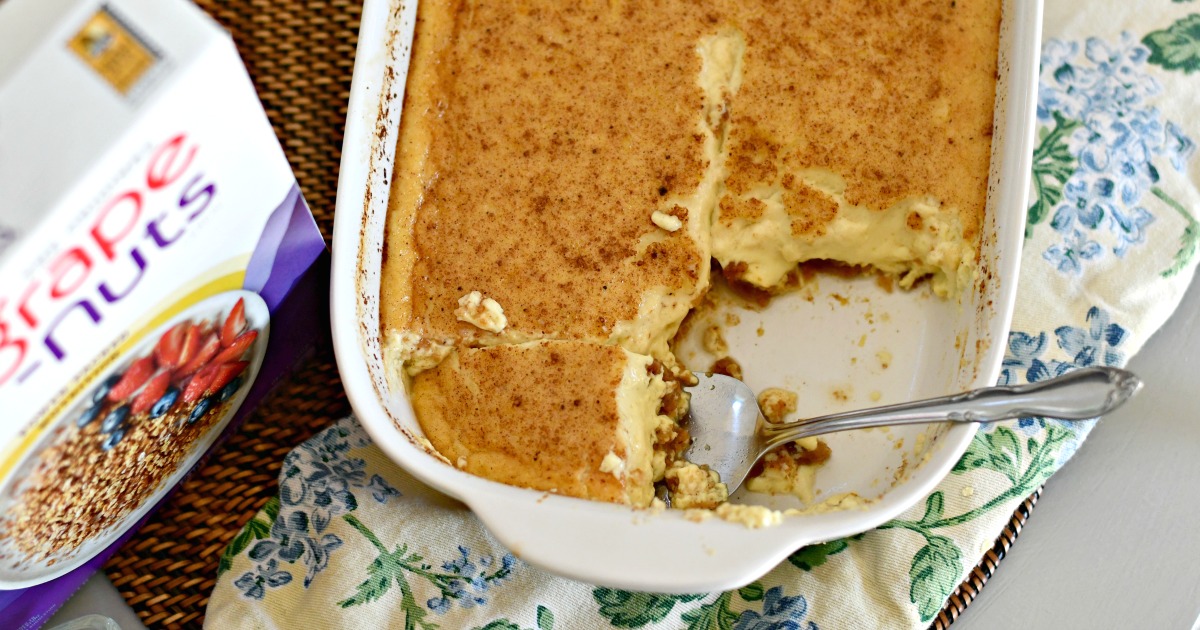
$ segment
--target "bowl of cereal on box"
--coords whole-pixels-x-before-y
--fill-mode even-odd
[[[261,365],[267,345],[270,312],[258,294],[241,290],[222,293],[191,304],[179,305],[150,320],[152,328],[129,336],[78,385],[30,450],[0,487],[0,588],[20,588],[49,580],[87,561],[135,524],[207,451],[240,406]]]

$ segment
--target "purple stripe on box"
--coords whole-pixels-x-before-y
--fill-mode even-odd
[[[272,312],[304,271],[308,268],[325,249],[324,242],[297,185],[293,185],[283,201],[269,217],[259,241],[247,267],[244,288],[259,293]]]

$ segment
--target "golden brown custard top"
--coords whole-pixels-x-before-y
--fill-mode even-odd
[[[703,97],[695,79],[701,64],[694,47],[709,23],[692,3],[623,2],[619,3],[483,3],[422,1],[406,99],[384,267],[385,292],[382,307],[383,329],[406,327],[429,337],[448,339],[465,330],[452,313],[462,295],[477,290],[495,299],[504,309],[510,333],[527,338],[607,339],[617,321],[635,319],[644,290],[657,285],[695,293],[709,260],[685,230],[666,232],[650,221],[655,210],[670,211],[673,199],[693,193],[707,164],[698,125]]]
[[[510,484],[597,500],[626,503],[629,492],[624,476],[603,472],[600,465],[607,452],[625,458],[628,447],[619,440],[621,425],[617,400],[614,396],[629,358],[620,348],[575,342],[539,342],[532,344],[458,349],[439,365],[416,376],[412,388],[412,402],[428,439],[452,464],[474,474]],[[649,488],[649,478],[637,482]]]
[[[732,106],[728,148],[728,192],[742,196],[764,185],[780,187],[796,233],[819,232],[837,213],[837,204],[809,187],[796,175],[810,169],[828,170],[844,178],[846,202],[882,211],[905,199],[930,196],[960,213],[966,241],[975,241],[984,211],[990,153],[1000,11],[1000,2],[973,0],[915,0],[876,2],[857,0],[807,0],[782,7],[772,2],[738,2],[731,17],[747,39],[743,81]],[[727,198],[722,203],[722,218],[759,217],[761,206]]]
[[[768,287],[784,276],[784,268],[809,258],[828,258],[905,274],[905,287],[929,272],[953,280],[972,262],[986,201],[1000,3],[993,0],[931,1],[810,0],[782,5],[764,0],[486,3],[434,0],[420,3],[397,159],[383,269],[382,325],[444,343],[463,337],[489,343],[545,338],[617,341],[641,353],[663,344],[625,343],[625,322],[651,322],[651,329],[667,329],[706,288],[708,257],[749,264],[749,281]],[[454,315],[461,299],[473,291],[497,302],[507,320],[505,331],[482,331]],[[879,223],[871,240],[888,239],[885,257],[836,229],[835,221]],[[787,232],[800,238],[833,236],[821,247],[779,235],[771,245],[753,234]],[[674,305],[656,320],[644,314],[656,291]],[[715,37],[738,40],[721,56],[706,47]],[[890,238],[893,225],[922,239]],[[712,75],[726,81],[714,93]],[[714,207],[718,225],[707,231]]]

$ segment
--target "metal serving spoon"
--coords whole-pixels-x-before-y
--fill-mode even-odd
[[[987,387],[959,394],[830,415],[778,424],[763,421],[754,392],[742,382],[729,376],[696,374],[700,383],[686,389],[691,395],[691,418],[688,426],[692,441],[684,456],[690,462],[708,466],[719,473],[731,493],[741,485],[754,464],[769,452],[798,439],[840,431],[882,426],[944,422],[974,422],[985,423],[1034,416],[1071,420],[1083,420],[1098,417],[1120,406],[1143,387],[1141,380],[1129,371],[1108,367],[1091,367],[1073,371],[1053,379],[1024,385]]]

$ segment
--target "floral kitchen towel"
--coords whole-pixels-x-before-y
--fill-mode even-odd
[[[936,492],[900,518],[859,536],[801,549],[762,579],[735,591],[686,595],[656,595],[601,588],[552,576],[513,558],[461,505],[417,483],[376,449],[355,420],[347,418],[300,446],[284,461],[279,493],[237,536],[221,559],[220,576],[206,613],[209,627],[350,627],[533,629],[539,630],[610,627],[763,630],[861,627],[924,628],[998,535],[1016,506],[1070,458],[1092,427],[1031,418],[984,429]],[[1085,365],[1123,365],[1174,310],[1193,275],[1200,230],[1193,212],[1200,202],[1200,167],[1194,157],[1200,122],[1193,114],[1200,104],[1200,4],[1184,0],[1097,0],[1088,3],[1047,1],[1038,108],[1038,131],[1018,304],[1001,378],[1003,384],[1039,381]]]

